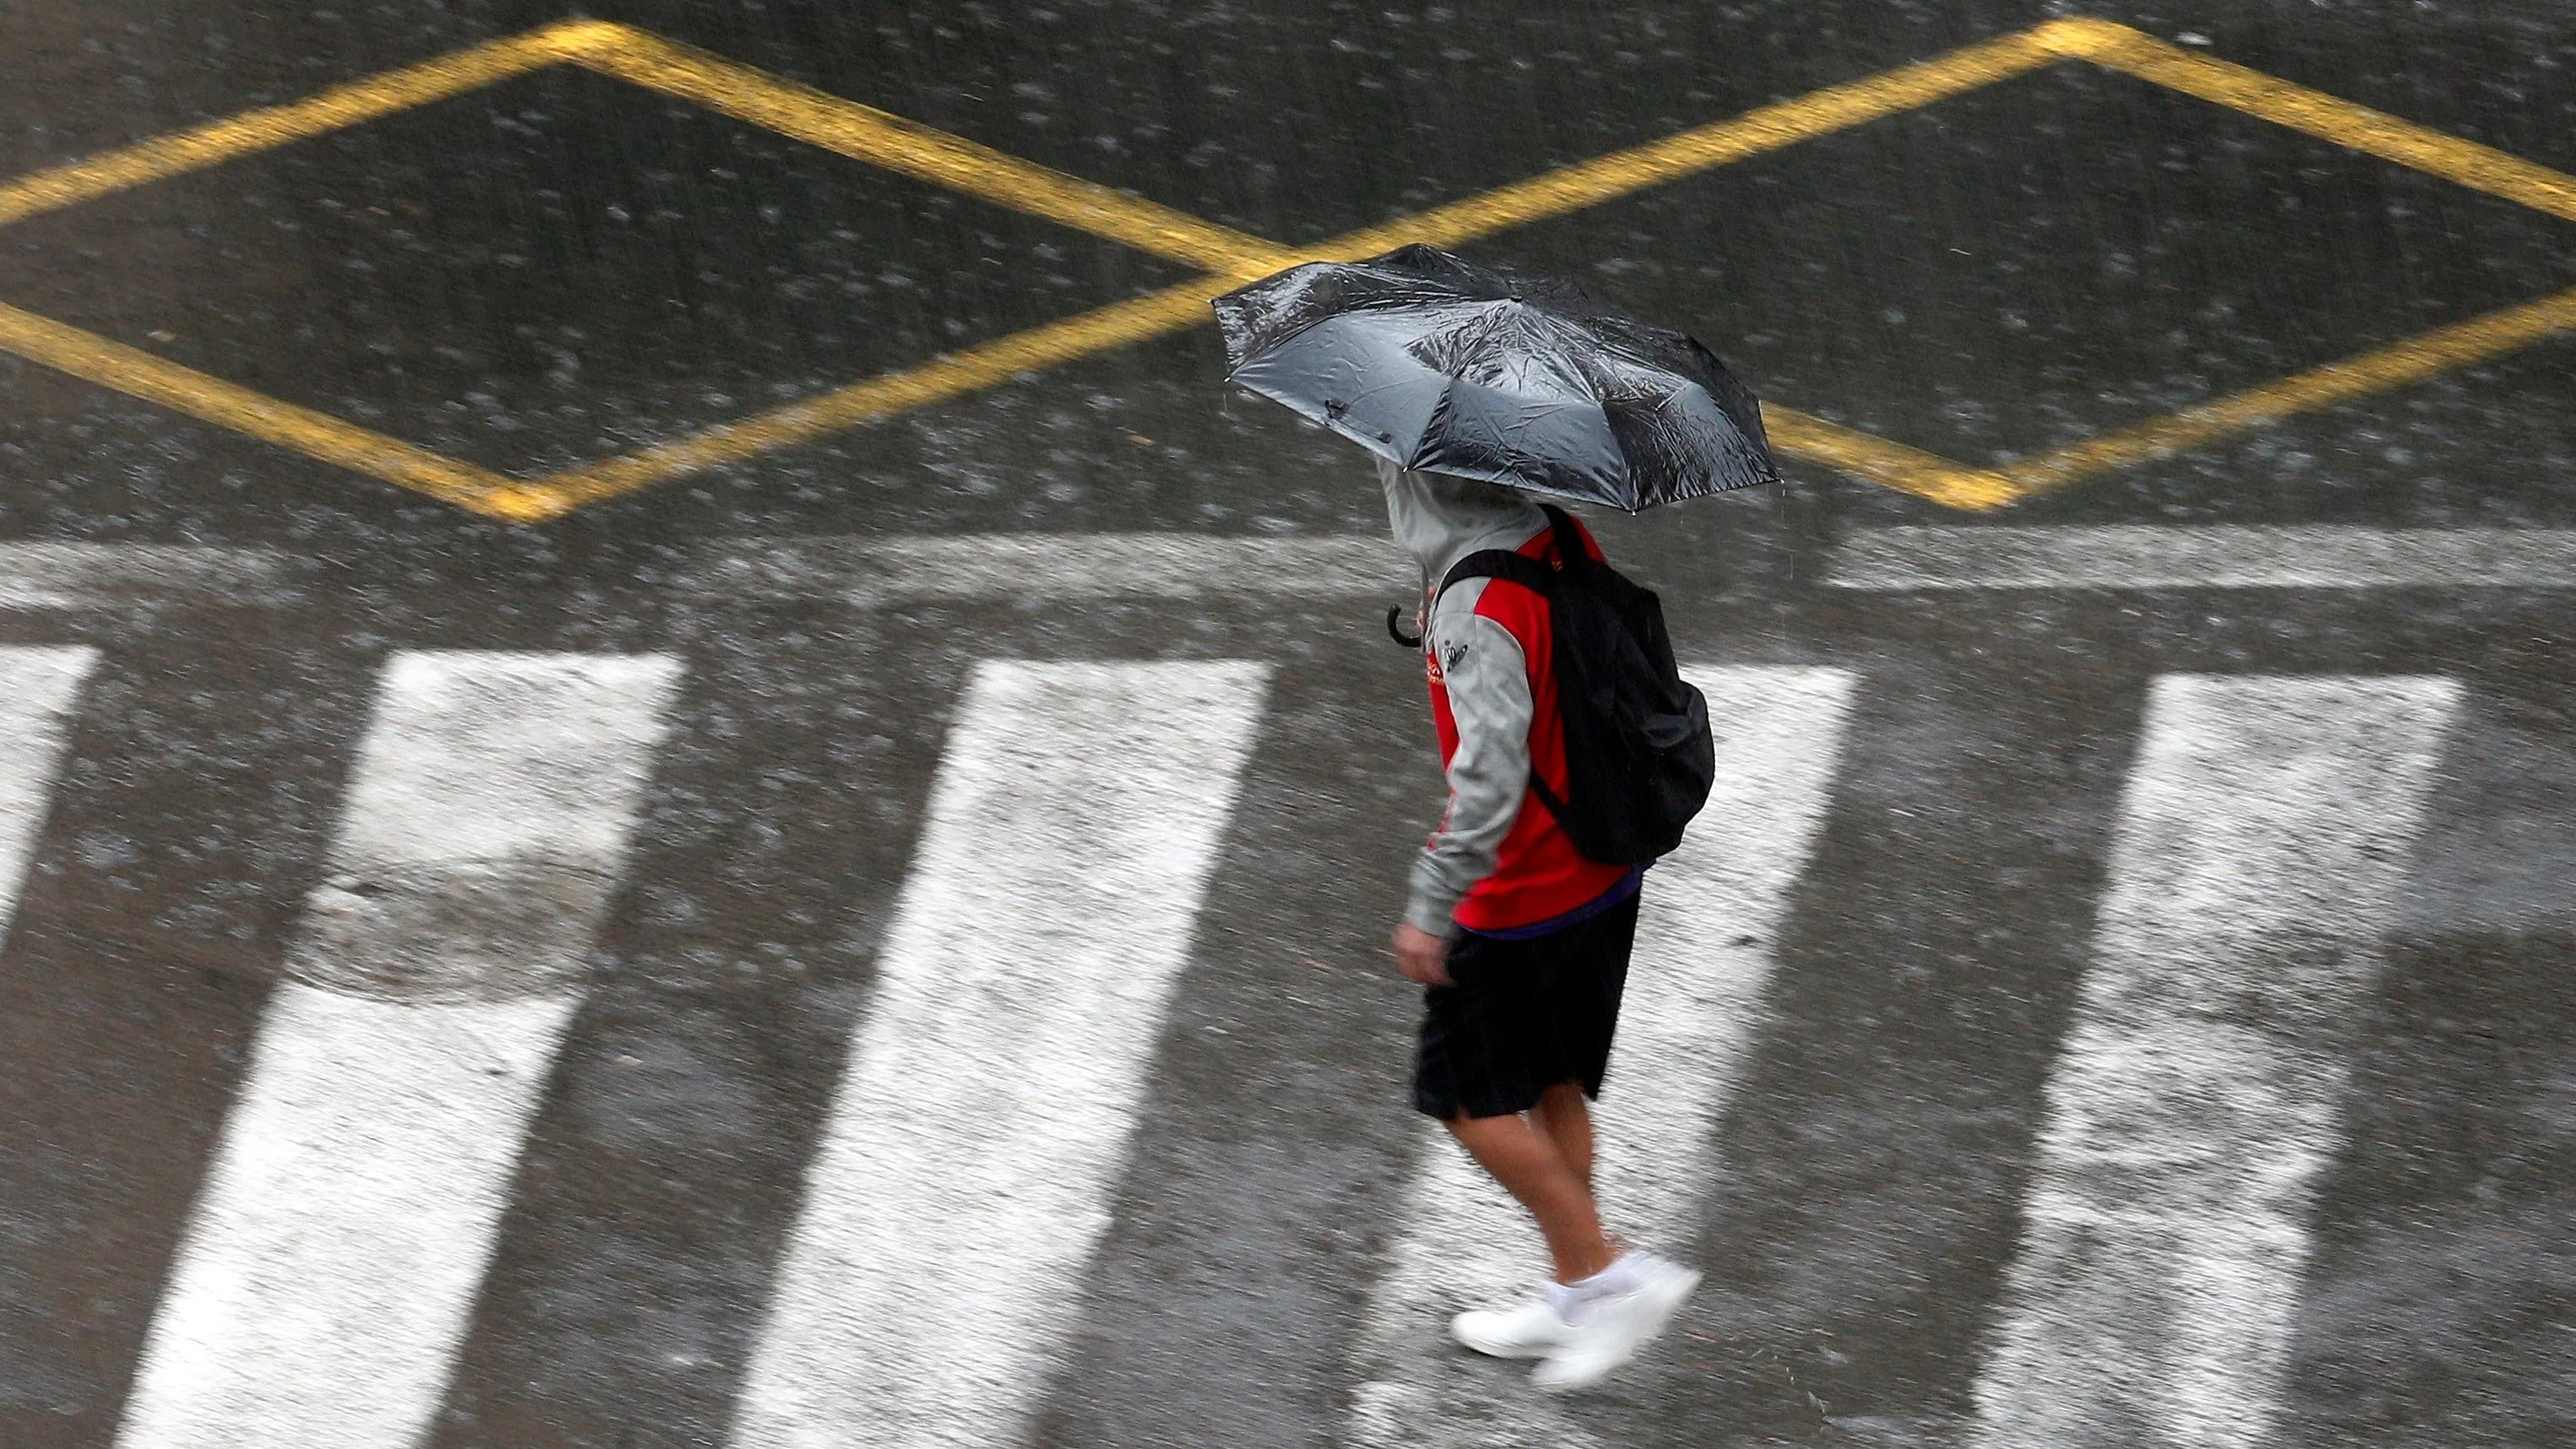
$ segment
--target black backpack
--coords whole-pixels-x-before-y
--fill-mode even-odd
[[[1553,665],[1567,764],[1568,795],[1560,800],[1533,764],[1530,788],[1555,816],[1579,854],[1598,863],[1623,864],[1649,862],[1671,851],[1708,796],[1714,777],[1713,741],[1703,695],[1679,676],[1656,595],[1590,555],[1570,517],[1555,507],[1545,506],[1556,546],[1554,561],[1502,549],[1480,551],[1457,562],[1440,581],[1440,592],[1466,578],[1498,577],[1532,589],[1550,602]]]

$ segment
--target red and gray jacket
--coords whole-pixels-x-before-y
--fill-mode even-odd
[[[1449,790],[1448,810],[1413,869],[1406,919],[1421,930],[1444,935],[1457,928],[1513,936],[1575,915],[1634,886],[1634,868],[1584,860],[1529,786],[1533,765],[1560,795],[1566,790],[1564,748],[1555,695],[1548,602],[1523,586],[1496,578],[1473,578],[1446,591],[1422,626],[1426,671]],[[1481,549],[1513,549],[1544,559],[1554,546],[1539,508],[1507,488],[1443,475],[1403,471],[1379,462],[1394,536],[1422,571],[1427,594],[1457,561]]]

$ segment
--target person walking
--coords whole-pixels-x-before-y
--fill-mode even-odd
[[[1499,549],[1556,564],[1559,535],[1543,510],[1509,487],[1405,468],[1377,459],[1394,536],[1427,581],[1420,636],[1450,800],[1444,818],[1412,867],[1408,902],[1391,944],[1397,970],[1426,989],[1412,1092],[1415,1108],[1432,1117],[1537,1220],[1552,1263],[1539,1297],[1514,1307],[1461,1312],[1450,1325],[1457,1341],[1482,1354],[1539,1360],[1532,1381],[1558,1392],[1597,1384],[1659,1332],[1697,1286],[1700,1274],[1606,1235],[1592,1185],[1593,1137],[1588,1101],[1601,1093],[1635,930],[1644,866],[1596,862],[1581,855],[1532,781],[1564,801],[1569,777],[1547,596],[1504,576],[1466,577],[1440,587],[1453,567],[1474,553]],[[1577,522],[1571,534],[1595,560],[1601,552]]]

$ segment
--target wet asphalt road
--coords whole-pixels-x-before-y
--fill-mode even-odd
[[[845,604],[715,598],[670,586],[697,553],[785,535],[1177,531],[1292,539],[1382,526],[1367,474],[1347,448],[1219,385],[1216,337],[1204,328],[1132,346],[525,528],[496,523],[0,354],[0,539],[275,547],[304,562],[291,598],[254,607],[154,596],[0,613],[0,643],[95,646],[0,968],[0,1444],[111,1444],[148,1326],[328,844],[381,665],[393,650],[668,651],[686,666],[580,1008],[548,1081],[429,1444],[518,1448],[722,1443],[842,1054],[861,1016],[965,680],[978,659],[1268,659],[1278,670],[1071,1335],[1032,1411],[1035,1443],[1325,1444],[1343,1435],[1353,1349],[1420,1144],[1400,1108],[1412,1003],[1378,948],[1436,789],[1411,661],[1356,599]],[[2463,686],[2365,1011],[2335,1026],[2351,1075],[2308,1225],[2276,1424],[2250,1443],[2505,1448],[2576,1442],[2576,904],[2576,600],[2563,590],[2364,589],[1878,594],[1825,587],[1835,545],[1870,527],[1978,521],[1808,462],[1780,488],[1601,525],[1615,553],[1661,587],[1686,658],[1849,668],[1859,688],[1812,862],[1792,889],[1760,1032],[1724,1115],[1698,1256],[1711,1280],[1665,1351],[1574,1417],[1609,1444],[1961,1444],[2022,1224],[2049,1076],[2074,1018],[2151,681],[2168,673],[2447,677]],[[14,224],[0,234],[0,300],[490,469],[529,474],[604,457],[1181,280],[1177,265],[564,70]],[[1765,398],[1982,467],[2576,286],[2569,223],[2118,76],[2070,65],[1479,242],[1469,254],[1556,271],[1707,340]],[[1310,242],[2051,17],[2039,4],[833,6],[771,2],[600,5],[594,11],[1280,243]],[[2439,377],[2080,482],[1987,522],[2576,528],[2576,342],[2563,335]],[[13,177],[563,17],[553,4],[165,5],[0,0],[0,176]],[[2102,6],[2090,12],[2564,171],[2576,171],[2576,25],[2551,4]]]

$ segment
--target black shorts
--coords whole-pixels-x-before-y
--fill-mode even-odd
[[[1543,936],[1509,941],[1460,931],[1451,940],[1447,962],[1452,986],[1426,988],[1414,1083],[1415,1108],[1442,1120],[1505,1115],[1530,1109],[1548,1087],[1573,1082],[1590,1098],[1600,1091],[1619,1010],[1637,920],[1638,898],[1634,895],[1599,914]]]

